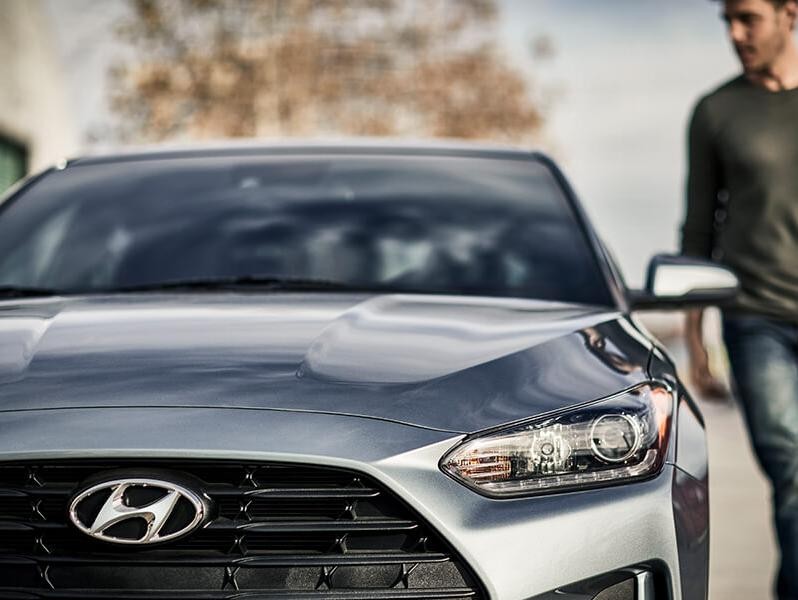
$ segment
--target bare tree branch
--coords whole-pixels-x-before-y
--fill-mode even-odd
[[[543,124],[542,110],[532,99],[524,75],[505,60],[497,49],[497,6],[491,0],[130,0],[132,10],[117,32],[133,46],[135,59],[112,68],[112,107],[122,122],[121,138],[133,141],[280,135],[348,134],[436,136],[523,141],[532,140]]]

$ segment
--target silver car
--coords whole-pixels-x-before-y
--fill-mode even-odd
[[[362,145],[249,146],[157,151],[77,159],[24,181],[0,203],[0,599],[248,600],[287,599],[697,600],[706,598],[708,549],[707,462],[702,418],[660,345],[630,315],[631,309],[717,302],[735,291],[734,276],[712,265],[661,255],[652,261],[646,290],[628,290],[556,165],[540,154],[499,147]]]

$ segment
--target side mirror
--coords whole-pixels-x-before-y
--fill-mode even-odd
[[[630,305],[633,310],[650,309],[677,309],[721,304],[733,299],[739,291],[739,281],[732,271],[716,263],[682,256],[661,254],[653,257],[648,266],[646,282],[644,290],[632,290],[630,297]]]

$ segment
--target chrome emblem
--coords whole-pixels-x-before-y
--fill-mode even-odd
[[[76,495],[69,506],[69,518],[81,531],[94,538],[112,543],[142,545],[164,542],[184,535],[200,525],[206,516],[207,510],[201,496],[176,483],[148,478],[125,478],[106,481],[92,486]],[[172,516],[168,531],[163,528],[170,520]]]

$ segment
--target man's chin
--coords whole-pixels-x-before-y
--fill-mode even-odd
[[[765,66],[759,63],[751,61],[741,61],[741,64],[744,74],[750,77],[761,77],[765,72],[767,70]]]
[[[753,72],[757,70],[759,66],[755,56],[751,53],[747,52],[740,52],[738,49],[735,53],[743,69],[746,73]]]

